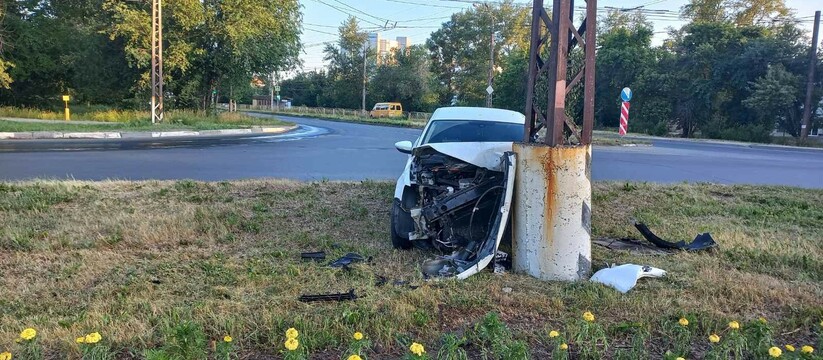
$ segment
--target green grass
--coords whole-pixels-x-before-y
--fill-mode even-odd
[[[36,131],[75,132],[98,131],[157,131],[180,130],[209,130],[247,128],[254,126],[280,126],[291,125],[291,123],[272,118],[253,117],[242,113],[231,113],[221,112],[217,115],[208,115],[201,112],[186,110],[180,110],[166,111],[164,123],[160,124],[151,124],[149,112],[114,110],[95,110],[73,115],[72,120],[100,121],[100,124],[81,124],[69,122],[52,123],[21,122],[0,120],[0,132],[29,132]],[[47,120],[62,120],[62,114],[46,111],[22,108],[0,107],[0,117],[12,117]]]
[[[715,252],[681,253],[665,256],[638,255],[593,247],[593,264],[597,270],[609,262],[647,264],[669,271],[662,279],[643,279],[628,295],[588,282],[573,283],[543,282],[521,274],[496,275],[485,271],[464,281],[425,282],[417,266],[435,254],[418,250],[402,251],[391,249],[388,229],[393,183],[384,182],[297,182],[272,180],[207,183],[191,181],[167,182],[33,182],[0,184],[0,319],[0,351],[20,348],[14,341],[24,327],[37,328],[39,342],[53,358],[79,357],[74,338],[97,330],[119,358],[141,353],[158,360],[169,354],[199,359],[205,345],[230,333],[240,354],[247,358],[267,358],[283,351],[284,331],[291,326],[301,331],[300,344],[315,358],[345,358],[353,331],[362,331],[371,343],[370,359],[400,359],[412,341],[424,343],[427,353],[453,359],[490,357],[547,359],[559,343],[547,336],[549,330],[558,329],[576,359],[583,344],[595,344],[592,353],[608,358],[663,358],[665,351],[677,348],[677,318],[689,318],[688,358],[699,358],[709,350],[707,335],[715,332],[728,339],[727,321],[740,320],[758,359],[765,355],[754,345],[761,335],[750,335],[760,316],[767,318],[773,344],[815,345],[820,339],[823,312],[823,191],[783,187],[694,184],[595,183],[593,191],[593,233],[595,238],[640,238],[630,223],[633,218],[647,223],[659,236],[673,240],[690,239],[700,232],[711,232],[721,247]],[[372,264],[356,264],[348,271],[300,260],[299,252],[325,250],[329,261],[352,251],[375,258]],[[340,292],[354,289],[360,298],[353,302],[303,304],[296,299],[302,294]],[[597,327],[580,323],[583,311],[594,312]],[[391,285],[399,279],[420,288]],[[376,285],[381,276],[388,279],[387,285]],[[630,344],[645,344],[641,349],[631,349]],[[600,348],[606,338],[609,349]]]
[[[278,111],[274,112],[262,110],[253,110],[249,112],[264,113],[272,113],[298,117],[318,118],[335,121],[350,122],[367,124],[384,125],[401,127],[418,128],[422,129],[428,121],[424,119],[409,119],[405,117],[385,118],[373,118],[361,116],[342,115],[303,113],[296,109],[289,111]]]

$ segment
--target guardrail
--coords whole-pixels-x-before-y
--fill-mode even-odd
[[[235,104],[235,110],[242,110],[272,111],[277,113],[301,115],[313,115],[321,117],[328,117],[358,120],[356,119],[369,120],[368,111],[364,112],[359,110],[335,108],[315,107],[297,106],[285,107],[281,106],[274,109],[266,105]],[[389,119],[400,121],[404,121],[425,125],[431,117],[432,113],[416,112],[403,112],[403,117],[391,118]],[[220,104],[220,107],[228,109],[228,104]]]

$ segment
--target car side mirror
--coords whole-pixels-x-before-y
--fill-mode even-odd
[[[400,141],[395,143],[395,146],[397,150],[403,153],[410,154],[411,154],[412,149],[413,145],[411,141]]]

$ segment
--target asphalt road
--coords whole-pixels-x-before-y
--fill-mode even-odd
[[[0,180],[18,180],[41,178],[104,180],[109,179],[174,179],[221,180],[251,178],[286,178],[302,180],[335,180],[396,179],[402,170],[406,156],[396,151],[393,146],[395,141],[416,139],[421,130],[284,117],[301,125],[299,131],[283,135],[171,140],[80,140],[0,141]],[[592,176],[596,180],[627,180],[661,182],[707,182],[787,185],[823,189],[823,151],[799,149],[781,149],[674,140],[653,140],[653,147],[594,147]]]

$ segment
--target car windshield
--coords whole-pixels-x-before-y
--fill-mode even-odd
[[[435,120],[429,126],[429,128],[421,144],[434,143],[457,142],[510,142],[521,141],[523,137],[524,128],[523,124],[502,122],[467,120]]]

